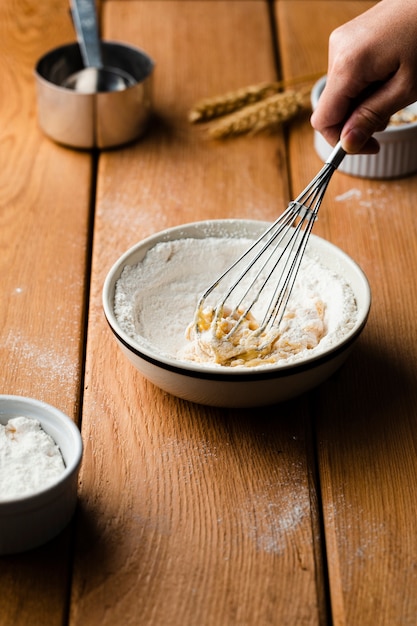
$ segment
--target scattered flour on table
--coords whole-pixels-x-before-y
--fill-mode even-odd
[[[352,199],[360,199],[362,195],[362,193],[359,189],[353,188],[337,196],[336,196],[335,200],[341,202]]]
[[[194,341],[188,341],[186,337],[187,328],[194,318],[199,296],[252,242],[247,239],[209,237],[205,239],[184,239],[160,243],[148,251],[144,259],[136,265],[126,265],[116,285],[114,307],[116,318],[124,332],[143,346],[155,349],[160,353],[181,360],[207,361],[217,364],[216,359]],[[312,257],[305,256],[303,260],[285,317],[280,327],[281,335],[272,353],[265,360],[259,359],[252,363],[231,359],[223,364],[238,366],[266,366],[272,363],[284,364],[301,360],[311,355],[319,353],[340,340],[354,325],[357,313],[357,307],[353,291],[344,279]],[[258,302],[260,310],[271,294],[266,293]]]
[[[365,189],[361,189],[354,187],[349,189],[335,197],[336,202],[345,203],[356,208],[368,209],[372,209],[380,212],[386,209],[391,210],[396,203],[396,195],[401,187],[396,183],[390,182],[390,184],[384,183],[378,183],[374,182],[372,186]]]
[[[10,418],[6,425],[0,424],[0,501],[12,499],[34,494],[53,484],[66,468],[59,448],[53,440],[42,428],[38,420],[22,416]]]

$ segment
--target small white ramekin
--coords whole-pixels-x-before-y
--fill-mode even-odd
[[[417,122],[409,122],[399,125],[390,125],[384,131],[373,134],[381,146],[377,155],[347,155],[339,166],[338,170],[353,176],[376,179],[385,179],[396,178],[412,174],[417,171]],[[314,144],[316,152],[323,161],[327,159],[333,149],[319,132],[314,131]],[[326,83],[326,76],[322,76],[312,88],[311,99],[313,110],[317,107],[317,103]],[[417,102],[409,106],[417,115]]]
[[[59,534],[69,522],[74,512],[77,501],[78,474],[81,462],[83,447],[80,433],[74,422],[62,412],[52,406],[31,398],[9,395],[0,395],[0,423],[6,424],[10,418],[21,416],[37,419],[43,428],[53,439],[59,447],[65,463],[65,470],[53,485],[29,496],[0,501],[0,555],[22,552],[40,546]]]

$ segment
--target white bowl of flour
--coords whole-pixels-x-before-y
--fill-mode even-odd
[[[77,500],[78,474],[81,462],[83,445],[79,430],[70,418],[54,407],[38,400],[19,396],[7,395],[0,395],[0,555],[26,551],[45,543],[57,535],[69,522],[74,512]]]
[[[274,354],[248,363],[238,358],[225,361],[213,359],[187,336],[187,328],[193,320],[199,296],[269,225],[264,222],[245,220],[214,220],[183,225],[156,234],[134,246],[118,259],[108,273],[103,290],[103,305],[106,318],[121,349],[134,366],[149,380],[162,389],[186,400],[215,406],[246,407],[273,404],[301,394],[321,383],[343,363],[367,321],[371,299],[368,281],[359,266],[341,250],[323,239],[312,234],[289,306],[289,312]]]

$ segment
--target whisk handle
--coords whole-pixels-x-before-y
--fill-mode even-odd
[[[341,146],[341,142],[339,141],[331,153],[326,161],[326,163],[332,165],[336,170],[340,164],[347,153],[344,150]]]

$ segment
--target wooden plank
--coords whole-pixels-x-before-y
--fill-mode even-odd
[[[316,420],[318,456],[329,571],[333,623],[339,625],[373,624],[414,625],[417,613],[417,542],[414,530],[414,503],[417,497],[417,431],[415,419],[417,362],[415,300],[415,260],[417,256],[415,206],[417,176],[391,181],[365,180],[337,173],[329,186],[315,231],[346,250],[364,269],[370,281],[373,297],[371,316],[357,349],[341,372],[322,387],[316,397]],[[301,68],[314,71],[326,63],[328,32],[364,9],[369,3],[278,0],[278,17],[285,75],[297,75]],[[313,134],[307,119],[291,127],[291,165],[294,189],[300,191],[320,166],[319,157],[314,157]],[[326,20],[319,18],[325,11]]]
[[[33,69],[37,59],[49,49],[73,38],[67,3],[62,0],[44,3],[1,0],[0,5],[0,70],[2,78],[0,89],[0,268],[2,296],[0,302],[0,360],[2,376],[1,393],[31,396],[53,404],[76,420],[78,415],[82,366],[85,275],[87,261],[91,155],[74,152],[58,146],[42,135],[38,127]],[[65,621],[69,574],[71,533],[70,529],[47,546],[26,554],[1,558],[0,577],[0,620],[2,624],[60,625]]]
[[[290,624],[319,624],[324,614],[322,575],[307,405],[305,399],[270,409],[240,411],[210,409],[177,400],[152,386],[133,370],[115,344],[103,317],[100,298],[104,277],[116,257],[142,237],[169,226],[200,219],[226,217],[272,219],[288,200],[285,148],[281,135],[244,138],[225,143],[207,141],[201,131],[189,126],[186,113],[196,100],[275,77],[267,5],[256,1],[181,2],[177,0],[145,2],[105,2],[105,36],[143,47],[155,58],[155,120],[147,135],[137,144],[101,155],[99,167],[83,420],[83,434],[86,446],[81,482],[82,507],[78,535],[70,619],[71,626],[102,624],[186,625],[251,624]]]
[[[37,59],[44,53],[57,45],[57,30],[71,38],[72,29],[65,1],[61,1],[44,8],[36,6],[30,12],[27,5],[17,5],[12,12],[7,2],[0,3],[4,50],[0,58],[1,68],[4,78],[2,85],[1,138],[3,148],[1,152],[1,271],[3,292],[1,326],[2,335],[1,358],[7,365],[3,372],[3,392],[34,395],[41,399],[55,404],[75,418],[79,393],[80,355],[83,329],[82,325],[91,175],[91,158],[89,154],[66,149],[57,145],[42,134],[37,123],[37,109],[33,69]]]
[[[279,0],[275,3],[277,19],[278,42],[282,69],[284,78],[291,79],[307,76],[323,76],[327,70],[327,55],[329,35],[333,29],[375,4],[374,2],[353,0],[340,0],[336,3],[305,0]],[[311,110],[297,120],[290,126],[294,131],[289,134],[289,148],[291,156],[291,168],[295,170],[293,195],[298,195],[315,171],[319,169],[322,163],[312,147],[313,143],[312,129],[309,120]],[[324,234],[325,222],[322,211],[315,227],[316,234]],[[301,180],[295,178],[299,173]]]

